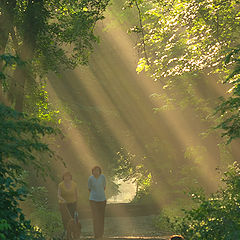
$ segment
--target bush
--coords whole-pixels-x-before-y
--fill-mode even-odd
[[[48,238],[53,239],[58,238],[61,234],[63,230],[63,227],[60,213],[57,209],[53,209],[49,207],[48,198],[49,195],[47,189],[44,187],[32,187],[29,196],[33,205],[32,209],[33,209],[32,213],[29,216],[34,225],[38,226],[41,230],[44,236],[48,239]]]
[[[227,172],[225,172],[222,181],[225,185],[218,191],[207,198],[204,194],[192,194],[193,199],[198,202],[198,206],[189,211],[185,211],[185,216],[181,219],[176,221],[175,227],[175,231],[180,233],[185,236],[189,240],[235,240],[240,238],[240,164],[235,163],[230,167],[229,167]]]
[[[51,156],[53,155],[47,144],[43,143],[43,136],[45,135],[52,134],[56,132],[53,128],[45,126],[40,124],[39,120],[30,118],[26,115],[18,112],[4,105],[0,104],[0,236],[1,240],[31,240],[36,239],[40,240],[44,239],[43,235],[26,220],[19,206],[19,201],[23,201],[27,195],[27,191],[24,182],[19,180],[19,177],[23,171],[23,165],[31,165],[38,171],[44,172],[44,163],[41,159],[36,157],[38,153],[46,153]]]
[[[170,217],[163,211],[160,215],[156,216],[154,220],[154,225],[158,231],[168,233],[172,233],[173,231]]]
[[[0,164],[0,203],[1,201],[0,210],[0,239],[3,240],[19,240],[19,239],[23,240],[34,239],[43,240],[42,234],[31,226],[29,221],[26,220],[24,215],[19,207],[18,201],[23,200],[26,194],[24,187],[16,188],[16,183],[14,178],[9,176],[9,175],[4,167],[5,164]]]

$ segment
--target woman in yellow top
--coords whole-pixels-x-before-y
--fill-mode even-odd
[[[61,214],[64,227],[65,231],[67,226],[67,221],[68,217],[64,211],[63,212],[64,206],[65,204],[72,218],[74,218],[74,213],[77,209],[78,193],[77,188],[77,184],[72,180],[72,176],[70,172],[65,172],[62,177],[63,181],[59,183],[58,188],[58,196]]]

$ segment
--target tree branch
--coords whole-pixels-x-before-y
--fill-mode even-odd
[[[150,65],[148,58],[147,52],[146,49],[146,45],[144,37],[145,38],[143,27],[142,18],[142,16],[141,11],[137,1],[135,1],[136,6],[138,11],[139,21],[140,26],[141,30],[142,38],[142,42],[144,55],[148,66],[149,65]]]

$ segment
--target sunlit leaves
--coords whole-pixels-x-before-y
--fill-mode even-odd
[[[146,59],[145,58],[141,58],[138,63],[138,65],[136,71],[139,73],[144,70],[147,71],[148,71],[149,67],[147,64]]]
[[[26,93],[25,105],[28,110],[31,114],[32,116],[36,117],[42,121],[47,121],[48,123],[53,122],[51,123],[56,123],[61,121],[59,112],[58,110],[54,110],[54,106],[53,105],[49,99],[48,92],[46,91],[46,87],[42,85],[43,86],[36,86],[34,90],[34,93],[30,96]],[[31,103],[34,102],[34,104]]]
[[[138,2],[142,12],[144,39],[149,58],[146,63],[150,62],[150,67],[152,71],[154,79],[161,79],[170,76],[181,75],[186,72],[207,69],[213,71],[221,66],[225,53],[225,49],[235,45],[239,39],[238,33],[240,30],[238,1],[234,1],[214,0],[210,2],[201,0],[187,1],[176,1],[168,2],[156,1],[140,1]],[[141,66],[141,71],[145,68]]]
[[[174,98],[177,106],[184,107],[188,101],[189,105],[195,105],[195,109],[199,109],[205,115],[204,119],[207,119],[207,115],[211,114],[207,101],[196,96],[198,90],[193,85],[196,78],[202,74],[206,74],[208,79],[218,77],[220,82],[229,72],[234,62],[236,66],[225,82],[232,84],[229,93],[233,94],[231,98],[222,101],[216,111],[222,116],[218,120],[219,125],[216,127],[224,129],[224,136],[228,136],[230,140],[240,137],[239,126],[239,99],[240,94],[239,73],[239,66],[240,62],[239,57],[235,57],[238,52],[237,48],[240,40],[240,2],[235,0],[195,0],[189,1],[185,0],[163,1],[146,1],[127,1],[133,5],[137,2],[141,12],[140,16],[143,23],[141,29],[144,34],[140,35],[140,40],[138,44],[142,52],[137,68],[137,72],[148,71],[154,80],[160,80],[163,91],[158,95],[162,95],[160,106],[153,109],[156,112],[171,108]],[[227,57],[225,65],[225,57],[230,52]]]
[[[115,171],[116,177],[125,181],[131,180],[133,182],[137,185],[136,195],[133,201],[137,201],[142,200],[143,195],[148,195],[150,187],[151,187],[152,183],[152,175],[147,168],[146,170],[145,166],[144,166],[146,159],[142,158],[143,159],[136,159],[138,158],[136,155],[126,151],[124,148],[121,148],[119,152],[117,154],[117,164],[118,166]]]
[[[240,203],[240,176],[239,172],[240,172],[239,166],[236,162],[235,164],[229,167],[227,172],[224,173],[224,177],[222,181],[226,184],[224,188],[222,188],[218,191],[208,198],[202,193],[192,194],[192,199],[199,204],[198,206],[189,211],[185,211],[185,216],[181,219],[179,219],[178,225],[175,225],[178,232],[181,232],[186,238],[191,239],[202,240],[215,239],[221,240],[230,239],[238,239],[240,232],[240,220],[239,216],[240,206],[239,201]]]
[[[220,99],[220,103],[216,109],[216,114],[217,112],[220,116],[220,122],[216,128],[219,128],[224,130],[224,132],[221,136],[226,136],[229,144],[233,139],[240,138],[240,82],[240,59],[239,55],[240,51],[240,47],[238,47],[234,49],[227,55],[225,63],[229,64],[234,66],[232,73],[227,77],[224,83],[229,83],[233,86],[232,87],[229,92],[233,95],[227,99],[221,98]]]

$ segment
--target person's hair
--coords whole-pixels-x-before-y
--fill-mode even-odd
[[[184,240],[184,237],[180,235],[174,235],[170,236],[169,240]]]
[[[65,176],[70,176],[72,180],[72,173],[71,175],[70,171],[65,171],[67,172],[64,172],[62,176],[62,180],[64,180]]]
[[[94,166],[92,169],[92,175],[93,173],[97,168],[99,171],[101,175],[102,171],[100,167],[98,166]]]

